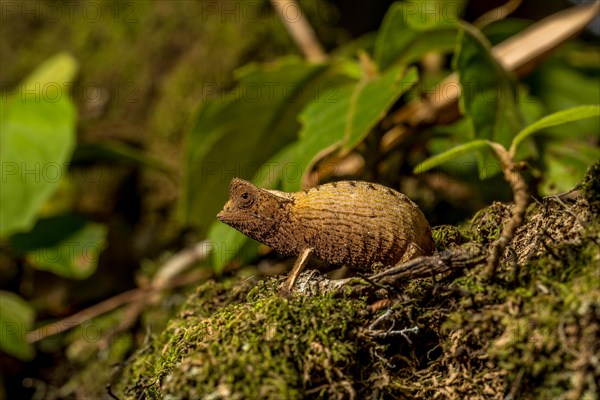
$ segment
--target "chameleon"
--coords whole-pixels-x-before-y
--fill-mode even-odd
[[[435,248],[428,221],[416,204],[403,194],[382,185],[361,181],[341,181],[323,184],[307,190],[292,193],[261,188],[243,179],[233,178],[229,190],[229,198],[217,219],[280,253],[298,257],[282,290],[283,294],[289,294],[298,276],[312,256],[330,264],[343,265],[355,270],[368,270],[377,262],[389,267],[420,256],[432,254]]]

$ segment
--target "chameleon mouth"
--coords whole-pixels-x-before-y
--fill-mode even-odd
[[[227,202],[221,211],[217,214],[217,218],[222,222],[228,225],[233,226],[238,222],[243,222],[241,221],[248,219],[243,213],[239,213],[231,203],[232,202]]]
[[[227,217],[230,217],[229,212],[226,210],[222,210],[222,211],[218,213],[216,217],[222,222],[226,223],[227,222],[231,219]]]
[[[223,208],[217,215],[217,218],[222,222],[226,223],[232,219],[231,201],[228,201]]]

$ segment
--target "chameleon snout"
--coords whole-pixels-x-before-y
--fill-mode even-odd
[[[225,223],[230,220],[231,213],[233,209],[233,206],[231,201],[229,199],[225,205],[222,211],[220,211],[217,215],[217,217],[220,221]]]

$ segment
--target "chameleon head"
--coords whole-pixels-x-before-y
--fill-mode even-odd
[[[258,188],[249,182],[234,177],[230,185],[229,199],[222,210],[217,216],[219,220],[235,228],[238,227],[234,225],[242,224],[246,222],[250,222],[257,217],[253,211],[259,197]]]
[[[279,222],[278,216],[276,215],[280,208],[273,194],[269,191],[258,187],[247,181],[238,178],[234,178],[230,185],[229,199],[222,210],[217,216],[220,221],[257,240],[261,241],[267,236],[272,235]]]

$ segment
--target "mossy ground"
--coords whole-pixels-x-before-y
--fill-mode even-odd
[[[208,399],[285,398],[578,399],[596,399],[600,374],[597,337],[600,333],[600,255],[598,249],[600,231],[598,173],[589,174],[581,194],[560,200],[550,197],[531,204],[525,225],[519,229],[494,281],[485,280],[484,263],[466,271],[406,282],[391,290],[362,282],[356,291],[356,281],[340,290],[293,296],[290,300],[279,296],[280,278],[231,279],[204,283],[188,298],[180,313],[161,334],[138,349],[115,378],[114,392],[121,398],[204,398]],[[438,249],[460,245],[466,238],[489,244],[510,214],[510,207],[498,203],[478,213],[461,233],[449,228],[435,230]],[[399,334],[402,329],[419,328]]]
[[[133,398],[142,395],[152,398],[273,398],[297,398],[307,393],[335,396],[339,393],[353,394],[354,364],[348,361],[356,358],[360,348],[358,328],[364,318],[365,301],[358,299],[349,299],[331,294],[317,297],[299,297],[289,300],[272,294],[277,292],[278,282],[274,279],[262,281],[247,281],[243,284],[233,286],[233,280],[221,283],[210,281],[198,288],[189,298],[178,319],[173,320],[162,334],[141,355],[128,370],[126,394]]]

